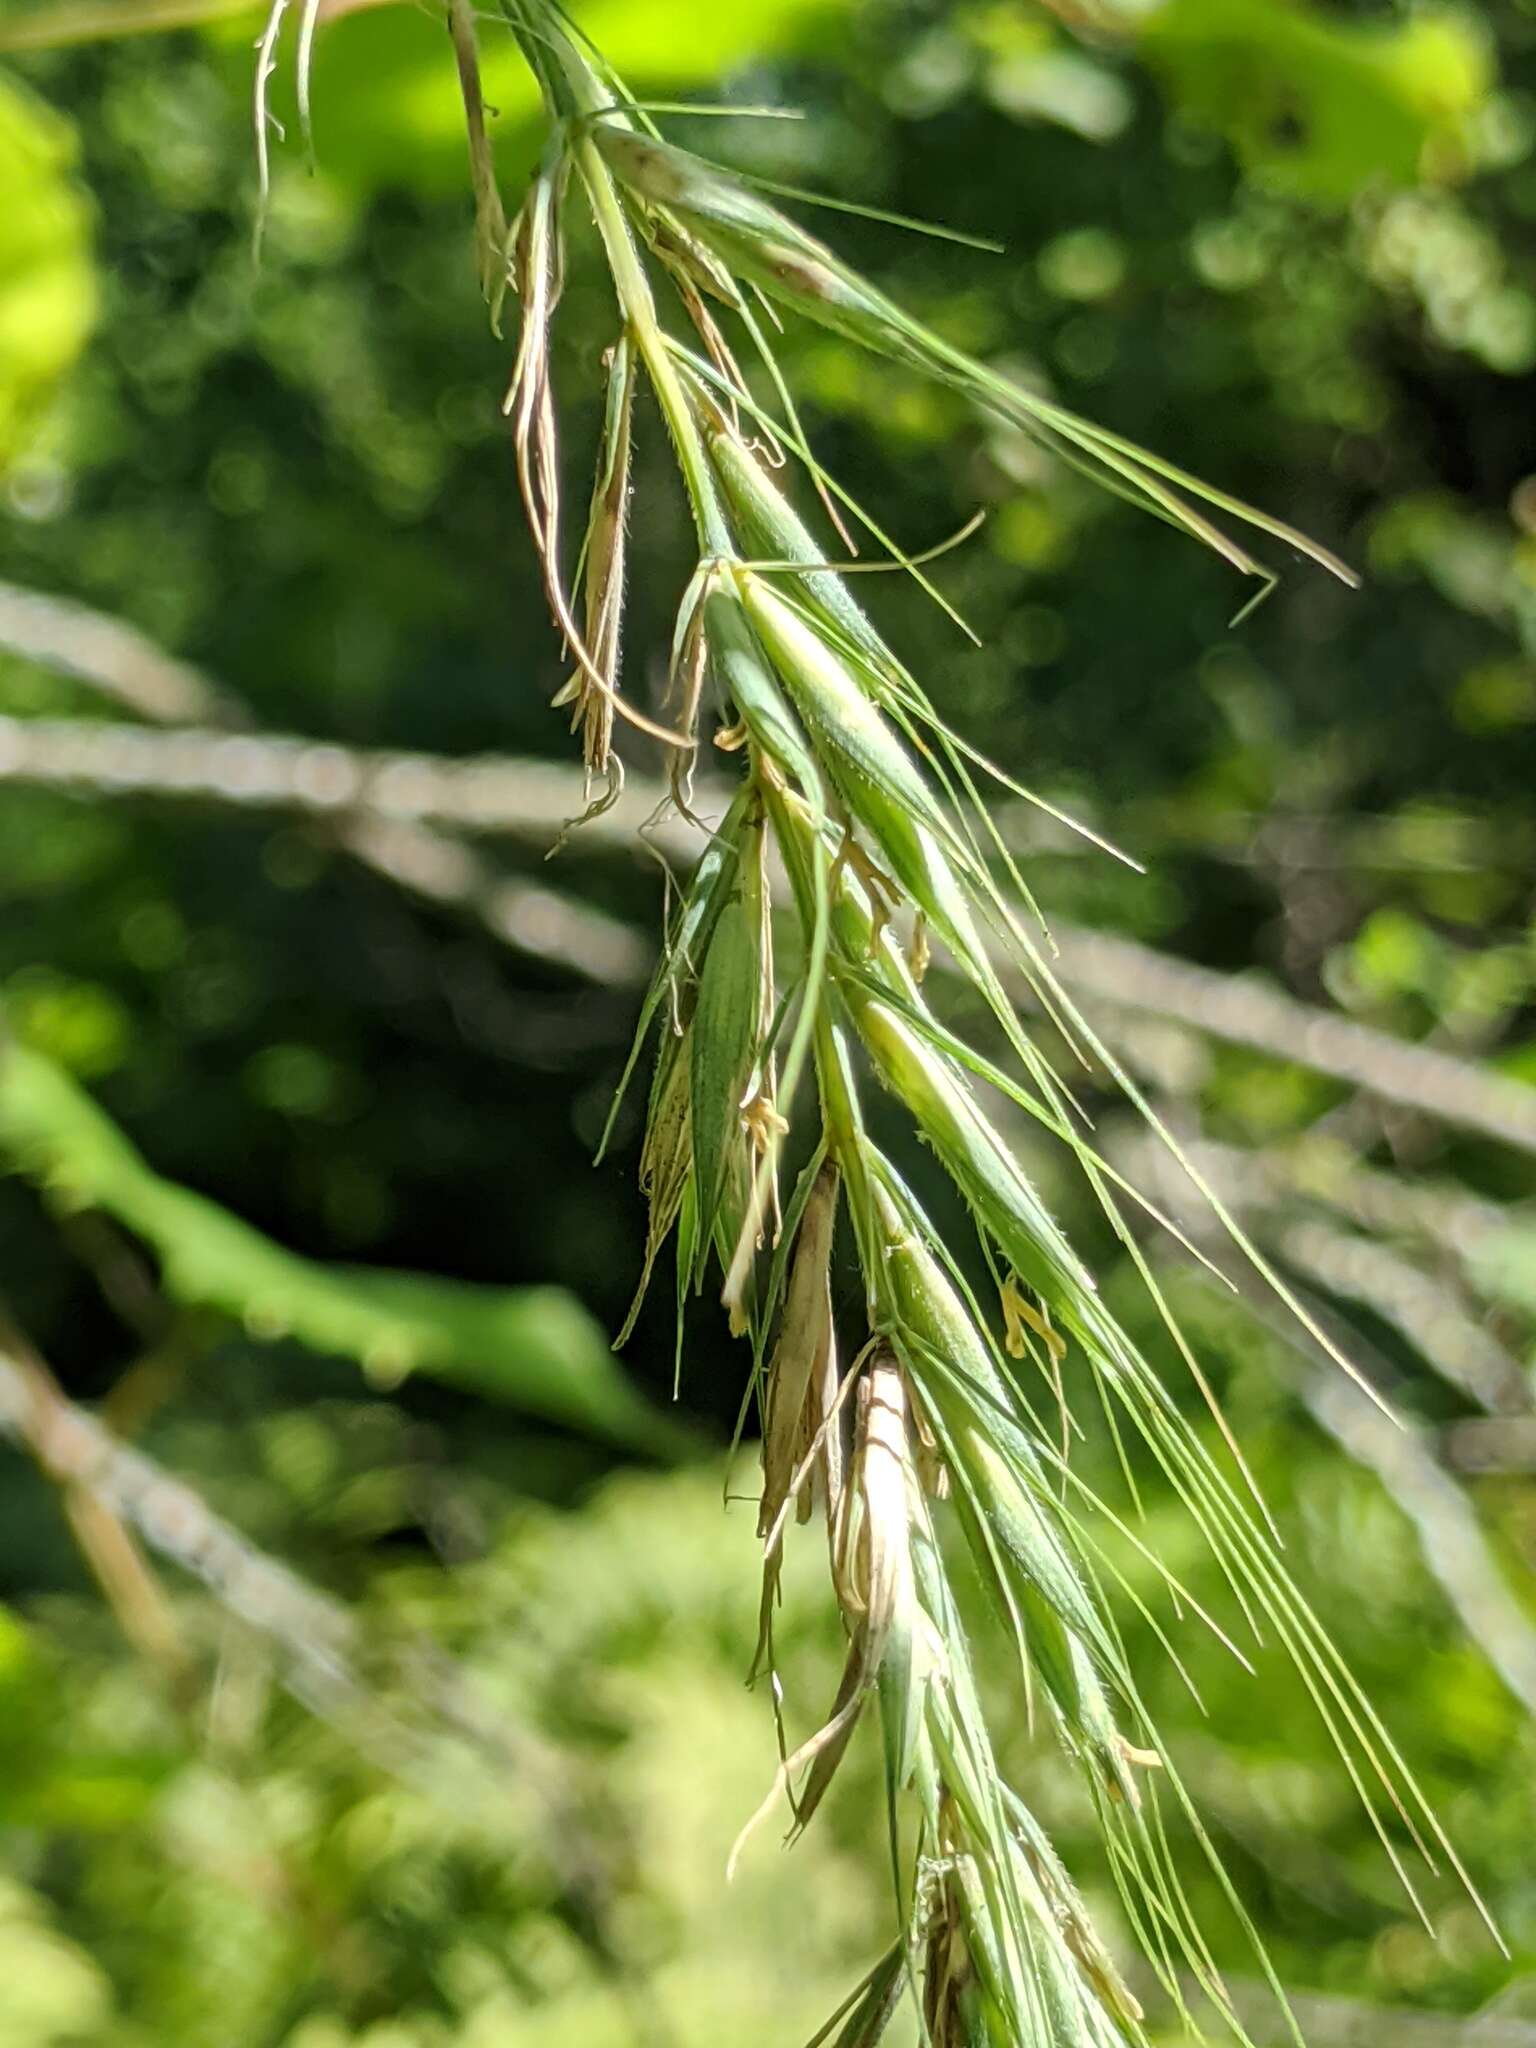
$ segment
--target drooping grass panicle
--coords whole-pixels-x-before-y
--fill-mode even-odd
[[[1206,1857],[1241,1926],[1248,1923],[1145,1701],[1116,1619],[1124,1601],[1178,1666],[1176,1618],[1192,1616],[1244,1659],[1245,1649],[1164,1570],[1170,1618],[1130,1584],[1123,1558],[1156,1552],[1074,1469],[1079,1399],[1098,1398],[1131,1486],[1156,1474],[1202,1536],[1248,1633],[1290,1657],[1409,1891],[1399,1837],[1450,1848],[1385,1730],[1287,1573],[1234,1436],[1212,1443],[1114,1312],[1004,1120],[1018,1112],[1081,1173],[1219,1420],[1219,1408],[1121,1205],[1135,1194],[1099,1152],[1057,1061],[1061,1051],[1141,1097],[1055,980],[1044,925],[982,783],[1041,802],[943,718],[795,508],[796,478],[816,492],[842,544],[853,521],[943,601],[920,544],[907,553],[819,464],[772,341],[779,315],[801,316],[951,390],[1267,585],[1270,573],[1220,522],[1236,523],[1354,581],[1327,547],[965,354],[898,305],[749,181],[672,144],[555,0],[498,0],[546,102],[547,146],[508,229],[474,51],[486,18],[447,0],[465,106],[481,280],[494,311],[509,286],[519,309],[507,403],[521,493],[551,612],[571,668],[557,699],[571,706],[596,809],[618,795],[620,721],[668,747],[672,801],[692,815],[694,756],[706,740],[739,768],[739,786],[672,918],[620,1091],[655,1044],[639,1170],[649,1217],[629,1335],[664,1247],[675,1246],[679,1356],[685,1297],[718,1282],[733,1330],[748,1337],[762,1434],[762,1659],[772,1664],[774,1595],[790,1524],[820,1517],[846,1652],[837,1692],[797,1747],[785,1740],[764,1813],[786,1798],[792,1834],[809,1825],[861,1725],[880,1724],[895,1868],[895,1925],[870,1944],[879,1959],[817,2041],[872,2048],[910,1987],[925,2048],[1025,2042],[1051,2048],[1140,2048],[1141,2008],[1041,1824],[1001,1771],[951,1573],[962,1559],[1016,1653],[1025,1708],[1053,1726],[1086,1785],[1126,1924],[1176,2011],[1192,1978],[1230,2032],[1242,2031],[1182,1886],[1169,1817]],[[646,708],[621,672],[634,444],[650,414],[660,414],[697,539],[697,564],[679,595],[666,701]],[[571,207],[590,213],[615,312],[584,536],[567,571],[552,353]],[[865,1114],[870,1093],[935,1159],[977,1226],[971,1253],[947,1242]],[[270,80],[287,0],[275,0],[258,57],[257,118],[265,187]],[[930,943],[950,980],[967,987],[980,1032],[962,1035],[928,977]],[[298,55],[305,126],[316,4],[303,0]],[[860,1280],[857,1315],[835,1277],[849,1251]]]
[[[1188,501],[1200,500],[1311,558],[1348,584],[1358,580],[1344,562],[1301,532],[992,371],[936,335],[839,259],[831,250],[733,175],[654,136],[643,136],[616,120],[593,122],[598,147],[636,204],[679,219],[719,261],[783,304],[874,351],[962,390],[978,404],[1041,440],[1060,456],[1211,546],[1243,573],[1267,578],[1268,572]]]

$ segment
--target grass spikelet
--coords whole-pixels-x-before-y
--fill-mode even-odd
[[[551,326],[563,290],[564,248],[561,219],[570,166],[562,148],[553,142],[540,164],[512,229],[510,275],[522,308],[519,339],[503,410],[511,419],[521,493],[551,612],[578,670],[578,691],[594,692],[607,707],[650,736],[684,750],[692,747],[692,735],[672,731],[626,704],[590,650],[574,616],[561,565],[561,504],[558,434],[550,364]],[[628,471],[628,397],[622,402],[623,460]],[[605,449],[616,455],[611,436],[605,435]],[[628,385],[626,350],[622,389]],[[601,622],[605,607],[599,603],[595,615]],[[567,689],[555,701],[566,701]]]
[[[819,767],[735,591],[716,586],[703,600],[705,643],[722,696],[734,707],[747,737],[781,776],[790,778],[803,790],[820,793],[822,785]]]
[[[818,1167],[800,1213],[774,1345],[767,1367],[763,1400],[762,1487],[757,1530],[765,1545],[758,1649],[753,1672],[771,1652],[771,1620],[781,1571],[783,1530],[792,1499],[799,1522],[809,1522],[818,1493],[823,1502],[834,1563],[843,1516],[844,1464],[839,1358],[832,1308],[831,1266],[841,1178],[835,1163],[823,1159]]]
[[[657,1258],[676,1226],[694,1169],[693,1136],[691,1122],[691,1048],[687,1030],[663,1038],[649,1103],[638,1178],[648,1209],[647,1236],[641,1273],[629,1313],[615,1340],[616,1350],[626,1344],[647,1292]]]
[[[746,1120],[762,1093],[766,1024],[773,997],[771,942],[768,933],[761,812],[743,819],[739,856],[701,967],[696,1006],[690,1031],[689,1088],[694,1172],[701,1212],[710,1236],[726,1197],[733,1162],[744,1141]]]
[[[874,2048],[886,2033],[898,2009],[907,1979],[907,1957],[903,1943],[894,1943],[834,2015],[811,2038],[805,2048]]]
[[[580,665],[566,689],[574,706],[572,729],[581,731],[588,803],[594,775],[606,779],[607,791],[589,811],[590,816],[615,803],[622,789],[622,770],[612,751],[613,706],[618,694],[626,562],[626,534],[631,452],[631,426],[636,375],[633,346],[623,335],[608,353],[604,427],[582,554],[586,645],[592,662],[605,681],[606,689],[595,689]]]
[[[916,1738],[917,1637],[909,1510],[913,1484],[906,1387],[899,1365],[890,1350],[876,1346],[856,1373],[856,1423],[847,1483],[836,1505],[833,1582],[851,1642],[841,1681],[826,1722],[782,1762],[768,1796],[738,1838],[729,1863],[733,1869],[747,1838],[787,1789],[792,1793],[795,1834],[807,1827],[833,1779],[878,1678],[882,1676],[903,1702],[903,1748],[909,1751]],[[793,1780],[804,1769],[806,1776],[796,1792]]]
[[[837,1352],[831,1300],[831,1261],[840,1183],[839,1169],[827,1160],[819,1170],[802,1215],[777,1336],[767,1376],[762,1458],[764,1479],[759,1518],[759,1536],[766,1536],[777,1520],[831,1408],[837,1385]],[[840,1454],[832,1436],[822,1438],[820,1460],[829,1515],[837,1519],[841,1490]],[[799,1481],[796,1512],[800,1522],[808,1522],[813,1508],[810,1478]]]
[[[827,247],[729,173],[679,148],[611,120],[595,123],[596,144],[618,179],[641,206],[676,216],[726,267],[783,304],[871,350],[960,389],[983,409],[1004,417],[1116,492],[1201,539],[1244,574],[1272,581],[1268,572],[1188,501],[1195,497],[1281,541],[1353,587],[1359,579],[1338,557],[1296,530],[1126,441],[1023,389],[943,341],[846,265]]]
[[[475,204],[476,237],[481,289],[491,310],[492,327],[499,333],[500,310],[509,281],[508,254],[509,230],[496,173],[481,85],[475,17],[469,0],[448,0],[448,26],[453,45],[465,118],[471,181]],[[303,119],[308,132],[308,65],[301,62]],[[312,0],[304,24],[312,37],[319,0]]]

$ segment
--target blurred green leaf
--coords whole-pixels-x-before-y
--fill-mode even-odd
[[[0,376],[0,470],[35,435],[40,405],[83,347],[96,318],[97,292],[92,253],[92,213],[88,197],[74,177],[75,144],[72,127],[14,80],[0,75]]]
[[[0,1605],[0,1826],[112,1830],[141,1818],[166,1774],[168,1759],[147,1749],[117,1753],[98,1748],[90,1737],[68,1729],[64,1693],[51,1651],[11,1611]]]
[[[333,23],[317,41],[313,85],[317,152],[323,173],[372,187],[408,184],[417,189],[458,193],[465,183],[464,117],[454,68],[441,23],[417,7],[389,6],[352,11]],[[574,12],[639,96],[658,89],[669,95],[714,85],[735,66],[778,53],[793,44],[807,25],[828,12],[828,0],[740,0],[726,8],[707,0],[595,1]],[[509,35],[487,20],[481,31],[482,88],[493,114],[492,135],[532,158],[539,95]]]
[[[1475,1286],[1494,1300],[1536,1316],[1536,1227],[1513,1227],[1495,1232],[1475,1246],[1469,1256]]]
[[[399,186],[453,194],[464,186],[464,117],[455,68],[439,11],[378,0],[350,0],[323,22],[315,44],[312,93],[319,164],[324,175],[367,188]],[[712,85],[738,64],[777,53],[795,43],[812,22],[831,13],[831,0],[740,0],[726,8],[705,0],[595,0],[574,12],[638,94],[657,88],[673,94]],[[0,24],[0,51],[48,47],[204,25],[227,45],[231,82],[248,91],[254,68],[251,31],[266,9],[247,0],[36,0]],[[482,27],[483,87],[502,138],[531,133],[539,102],[536,88],[509,35],[491,18]],[[295,110],[292,68],[280,54],[271,99],[291,135]]]
[[[1493,86],[1492,64],[1485,39],[1466,17],[1423,12],[1399,24],[1353,22],[1295,0],[1164,0],[1140,25],[1140,51],[1164,81],[1180,110],[1228,137],[1245,166],[1269,185],[1315,200],[1344,203],[1371,182],[1411,183],[1423,176],[1450,176],[1467,167],[1469,122]]]
[[[388,1384],[419,1370],[468,1386],[530,1413],[639,1448],[677,1448],[677,1434],[632,1387],[615,1362],[600,1327],[570,1295],[555,1288],[495,1289],[403,1272],[318,1264],[291,1253],[202,1195],[163,1180],[152,1171],[122,1133],[60,1067],[31,1047],[15,1045],[0,1058],[0,1151],[65,1206],[101,1208],[155,1250],[167,1293],[184,1305],[217,1309],[260,1339],[293,1339],[314,1351],[353,1357],[374,1380]]]
[[[0,2048],[68,2048],[105,2023],[113,2000],[105,1976],[83,1951],[56,1933],[48,1924],[38,1902],[9,1882],[0,1884],[0,1976],[6,1988],[0,2012]]]

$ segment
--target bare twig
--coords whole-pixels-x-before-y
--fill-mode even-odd
[[[628,927],[570,896],[502,874],[469,849],[404,816],[345,801],[347,789],[367,782],[366,769],[337,778],[334,749],[305,742],[263,741],[245,731],[244,709],[200,672],[172,658],[130,626],[88,607],[0,584],[0,645],[88,683],[141,715],[161,723],[196,718],[207,724],[165,732],[94,721],[0,721],[0,779],[126,795],[142,792],[296,810],[334,821],[334,836],[353,857],[416,894],[469,911],[503,943],[602,983],[629,984],[645,977],[651,951]],[[387,768],[412,787],[411,755],[384,756],[377,771],[388,786]],[[529,836],[553,839],[572,811],[550,818],[547,809]]]
[[[1317,2048],[1536,2048],[1536,2021],[1490,2010],[1468,2015],[1376,2004],[1369,2001],[1319,1993],[1291,1994],[1289,2002],[1302,2035]],[[1238,2017],[1259,2048],[1295,2039],[1276,2009],[1268,1986],[1226,1976],[1225,1981]]]
[[[1337,1369],[1321,1345],[1296,1318],[1278,1313],[1274,1301],[1242,1262],[1223,1261],[1248,1310],[1299,1366],[1294,1383],[1308,1410],[1350,1456],[1376,1473],[1391,1499],[1413,1524],[1423,1557],[1464,1626],[1526,1709],[1536,1713],[1536,1628],[1506,1584],[1468,1497],[1438,1463],[1430,1433],[1398,1418]],[[1392,1256],[1367,1243],[1318,1226],[1296,1226],[1285,1244],[1286,1251],[1328,1289],[1361,1296],[1357,1273],[1340,1271],[1340,1239],[1352,1254]],[[1316,1322],[1342,1345],[1376,1392],[1385,1396],[1397,1382],[1393,1370],[1356,1327],[1344,1328],[1325,1302],[1309,1303]],[[1181,1218],[1218,1261],[1224,1246],[1209,1209],[1190,1201]],[[1215,1164],[1213,1147],[1200,1148],[1201,1167],[1226,1200],[1243,1207],[1241,1184]],[[1493,1387],[1474,1375],[1466,1391],[1503,1400],[1511,1395],[1504,1369],[1513,1365],[1501,1355]],[[1429,1352],[1425,1331],[1414,1333],[1433,1363],[1445,1364]],[[1391,1313],[1391,1299],[1371,1299],[1370,1306]],[[1523,1382],[1517,1391],[1524,1407],[1531,1405]],[[1383,1277],[1372,1272],[1372,1294]],[[1394,1269],[1412,1267],[1393,1259]]]
[[[1349,1456],[1373,1472],[1394,1504],[1411,1522],[1424,1560],[1468,1634],[1526,1710],[1536,1714],[1536,1627],[1508,1586],[1464,1490],[1439,1466],[1428,1431],[1394,1419],[1335,1368],[1295,1319],[1282,1316],[1247,1276],[1235,1279],[1253,1315],[1301,1365],[1294,1384],[1310,1413]],[[1340,1333],[1356,1361],[1385,1392],[1394,1380],[1386,1361],[1353,1329]],[[1338,1325],[1323,1303],[1310,1304],[1323,1325]]]
[[[1121,839],[1143,853],[1148,846],[1178,847],[1196,855],[1289,876],[1361,872],[1463,874],[1495,868],[1528,872],[1536,849],[1536,829],[1528,818],[1477,816],[1453,812],[1317,814],[1267,810],[1195,811],[1180,799],[1145,798],[1131,802],[1116,824]],[[1003,808],[997,819],[1010,844],[1016,829],[1030,830],[1030,810],[1020,803]]]
[[[483,1810],[488,1789],[514,1787],[539,1801],[546,1819],[544,1852],[595,1934],[606,1918],[610,1858],[593,1821],[580,1812],[566,1788],[563,1760],[531,1731],[509,1721],[483,1698],[474,1679],[435,1644],[419,1637],[394,1648],[391,1660],[412,1719],[408,1721],[362,1674],[371,1645],[350,1609],[253,1545],[212,1509],[199,1493],[67,1398],[25,1348],[0,1332],[0,1432],[26,1449],[69,1499],[86,1501],[100,1524],[114,1526],[138,1555],[133,1535],[199,1582],[219,1605],[277,1649],[282,1684],[300,1704],[337,1728],[378,1766],[461,1812]]]
[[[436,825],[475,835],[508,836],[546,849],[583,809],[581,772],[561,764],[486,754],[459,759],[393,750],[356,748],[298,737],[185,727],[162,731],[100,720],[0,718],[0,782],[86,791],[97,796],[153,796],[337,819],[359,813],[391,824]],[[635,850],[637,832],[663,797],[661,787],[636,780],[622,800],[587,823],[572,845]],[[666,849],[686,855],[702,843],[695,827],[675,819],[657,841]]]
[[[1256,980],[1230,976],[1174,958],[1122,937],[1056,924],[1061,976],[1082,992],[1115,1007],[1180,1019],[1213,1036],[1327,1074],[1370,1095],[1536,1153],[1536,1089],[1443,1052],[1426,1049],[1306,1004]]]
[[[23,1437],[41,1469],[58,1485],[65,1513],[81,1551],[128,1640],[179,1689],[189,1675],[188,1655],[169,1604],[132,1533],[112,1504],[80,1482],[72,1460],[58,1448],[69,1439],[70,1406],[45,1364],[10,1330],[0,1324],[0,1367],[10,1378],[9,1410],[16,1433]],[[6,1406],[0,1404],[0,1424],[6,1420]]]
[[[0,648],[85,683],[143,717],[160,723],[197,722],[243,724],[238,706],[198,670],[170,655],[149,637],[125,621],[74,600],[0,582]]]
[[[454,760],[418,753],[351,748],[284,735],[229,734],[195,727],[162,732],[98,721],[0,719],[0,782],[89,791],[100,796],[180,798],[344,820],[361,816],[395,827],[434,825],[548,845],[583,807],[581,772],[552,763],[489,754]],[[1178,1021],[1208,1035],[1317,1070],[1380,1099],[1536,1153],[1536,1089],[1452,1055],[1420,1047],[1303,1003],[1255,980],[1225,975],[1116,936],[1058,922],[1053,927],[1062,979],[1105,1007]],[[632,777],[619,801],[583,826],[582,841],[592,848],[632,847],[665,794],[659,785]],[[674,816],[650,834],[660,851],[685,859],[701,848],[701,834],[686,819]],[[490,886],[483,871],[459,865],[465,888],[426,887],[441,900],[473,900]],[[517,885],[504,881],[499,899],[501,936],[527,946],[514,911]],[[447,848],[413,848],[418,872],[448,874]],[[610,925],[601,936],[605,959],[639,960]],[[564,942],[572,964],[584,953],[573,918],[564,917]],[[547,906],[535,905],[524,916],[530,937],[548,927]],[[397,831],[394,880],[405,881],[413,862],[403,858]],[[378,866],[361,842],[351,850]],[[697,798],[709,814],[709,791]]]
[[[1307,1135],[1290,1144],[1269,1145],[1261,1153],[1201,1144],[1199,1156],[1216,1160],[1226,1170],[1243,1173],[1256,1201],[1305,1198],[1324,1203],[1364,1230],[1417,1240],[1463,1261],[1473,1258],[1489,1240],[1510,1228],[1514,1213],[1505,1206],[1473,1195],[1463,1187],[1390,1173],[1364,1166],[1347,1145]]]
[[[522,953],[545,959],[598,983],[623,987],[643,982],[653,964],[653,946],[629,926],[573,896],[507,876],[459,840],[419,826],[360,815],[349,822],[343,835],[347,851],[379,874],[423,898],[473,914],[496,939]]]
[[[1272,1147],[1262,1155],[1200,1141],[1187,1141],[1182,1148],[1201,1173],[1244,1217],[1266,1216],[1266,1240],[1286,1262],[1328,1293],[1356,1301],[1395,1328],[1441,1377],[1487,1414],[1528,1415],[1536,1399],[1525,1367],[1487,1327],[1447,1259],[1439,1271],[1411,1253],[1306,1213],[1312,1203],[1334,1208],[1364,1226],[1412,1234],[1444,1253],[1466,1255],[1484,1235],[1509,1226],[1509,1218],[1495,1206],[1437,1188],[1421,1189],[1382,1173],[1342,1164],[1327,1145],[1310,1157],[1305,1140],[1288,1151]],[[1139,1131],[1115,1147],[1130,1177],[1198,1228],[1206,1211],[1192,1183],[1164,1147]]]
[[[1444,1278],[1384,1245],[1314,1220],[1301,1220],[1282,1228],[1275,1243],[1282,1256],[1327,1292],[1357,1302],[1398,1329],[1427,1358],[1440,1375],[1483,1410],[1505,1416],[1530,1412],[1533,1390],[1522,1366],[1459,1299],[1459,1292]]]
[[[1527,1712],[1536,1713],[1536,1627],[1507,1584],[1464,1489],[1440,1467],[1423,1430],[1403,1427],[1385,1417],[1337,1372],[1317,1371],[1304,1378],[1300,1394],[1314,1417],[1352,1458],[1374,1471],[1395,1506],[1412,1522],[1425,1561],[1468,1633]]]
[[[96,1418],[66,1398],[12,1343],[0,1347],[0,1429],[29,1450],[56,1484],[83,1492],[205,1586],[224,1607],[277,1644],[285,1659],[285,1684],[306,1704],[330,1719],[369,1700],[368,1687],[350,1666],[359,1630],[346,1609],[252,1546],[217,1515],[193,1488],[164,1471],[145,1453],[116,1439]]]

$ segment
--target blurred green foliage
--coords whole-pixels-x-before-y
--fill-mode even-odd
[[[634,1469],[614,1445],[672,1385],[668,1289],[646,1308],[620,1382],[595,1335],[622,1320],[644,1240],[629,1112],[601,1170],[589,1161],[633,1023],[633,991],[590,987],[355,867],[327,834],[261,816],[5,786],[0,812],[0,997],[22,1050],[1,1053],[0,1294],[57,1372],[247,1535],[353,1606],[379,1711],[423,1717],[407,1647],[423,1630],[453,1650],[507,1727],[536,1735],[547,1769],[495,1764],[428,1727],[411,1771],[392,1769],[361,1709],[295,1702],[270,1635],[165,1567],[190,1683],[130,1648],[76,1548],[62,1496],[14,1449],[0,1455],[0,2043],[5,2048],[366,2048],[802,2040],[886,1939],[874,1757],[840,1780],[828,1821],[785,1859],[764,1842],[727,1893],[722,1860],[774,1763],[769,1703],[740,1689],[756,1620],[750,1520],[698,1469]],[[1222,569],[904,375],[804,330],[783,351],[822,456],[917,547],[985,506],[987,526],[941,573],[983,642],[974,650],[898,578],[867,579],[882,625],[969,736],[1147,861],[1147,878],[1050,840],[1029,863],[1046,909],[1284,984],[1361,1021],[1536,1081],[1536,460],[1528,404],[1536,353],[1536,11],[1516,0],[1444,10],[1283,0],[1150,6],[687,4],[583,13],[640,92],[798,105],[800,123],[677,121],[678,131],[753,171],[998,236],[1001,260],[830,215],[817,226],[953,337],[1339,547],[1367,573],[1358,597],[1296,572],[1239,631]],[[320,34],[313,169],[289,126],[261,269],[252,268],[251,20],[16,55],[0,84],[0,576],[100,605],[207,668],[262,723],[357,743],[564,755],[558,655],[520,523],[499,401],[509,365],[477,298],[449,49],[428,11],[347,12]],[[1294,1678],[1271,1656],[1255,1679],[1181,1622],[1203,1718],[1132,1613],[1131,1645],[1286,1981],[1384,2005],[1524,2011],[1536,1941],[1531,1723],[1450,1607],[1412,1516],[1310,1418],[1304,1363],[1239,1303],[1184,1275],[1177,1297],[1285,1532],[1293,1563],[1444,1812],[1515,1953],[1503,1964],[1445,1882],[1428,1890],[1438,1942],[1417,1926]],[[1535,1329],[1531,1159],[1405,1113],[1382,1119],[1313,1073],[1182,1033],[1142,1048],[1186,1126],[1276,1162],[1313,1127],[1364,1166],[1496,1212],[1467,1281],[1479,1323],[1529,1378]],[[689,545],[657,423],[643,418],[637,451],[630,687],[655,689]],[[1435,1443],[1472,1409],[1436,1369],[1435,1332],[1330,1294]],[[577,835],[552,868],[511,846],[496,861],[648,930],[662,905],[654,865],[597,851]],[[557,333],[575,495],[612,315],[600,275],[576,262]],[[840,1661],[814,1555],[797,1560],[779,1633],[796,1727],[822,1713]],[[1114,1895],[1077,1796],[1018,1715],[1007,1756],[1112,1924]],[[1493,1558],[1528,1613],[1536,1492],[1522,1469],[1467,1479]],[[687,1322],[682,1411],[724,1440],[746,1376],[707,1302]],[[0,713],[98,715],[87,685],[0,653]],[[487,73],[509,193],[536,146],[531,93],[499,46]],[[1145,1542],[1226,1614],[1184,1519],[1144,1471]],[[1123,1287],[1081,1194],[1040,1159],[1049,1196]],[[1224,1965],[1247,1968],[1231,1919],[1184,1845]],[[1451,1298],[1461,1284],[1449,1236],[1402,1249]],[[1084,1470],[1112,1490],[1113,1452],[1089,1431]],[[1157,1589],[1130,1550],[1114,1559],[1150,1604]],[[423,1373],[371,1387],[354,1360]]]
[[[90,204],[73,173],[74,145],[69,125],[12,79],[0,79],[0,187],[6,194],[4,222],[0,230],[0,463],[33,431],[36,413],[79,353],[93,324],[97,301]]]
[[[1151,10],[1142,33],[1142,48],[1186,111],[1227,137],[1258,184],[1315,200],[1349,202],[1371,186],[1413,184],[1431,166],[1443,175],[1463,168],[1474,147],[1475,120],[1489,96],[1492,77],[1485,35],[1472,17],[1423,12],[1398,21],[1354,22],[1280,0],[1257,0],[1237,11],[1218,0],[1172,0]]]
[[[266,1340],[292,1338],[315,1351],[352,1357],[376,1384],[397,1384],[414,1370],[441,1373],[533,1414],[641,1449],[676,1443],[622,1376],[598,1325],[568,1296],[552,1289],[493,1290],[397,1271],[319,1265],[293,1256],[202,1196],[159,1179],[61,1069],[28,1045],[17,1045],[0,1061],[0,1152],[45,1188],[55,1205],[109,1216],[155,1253],[166,1299],[183,1308],[213,1310]],[[290,1056],[284,1064],[288,1099],[306,1104],[312,1091],[295,1086],[309,1070]]]

